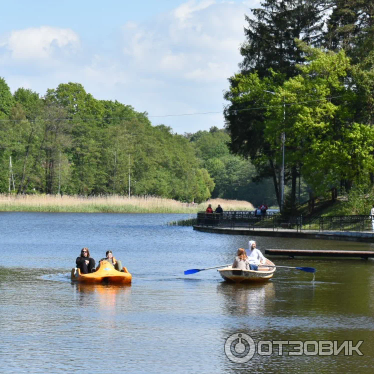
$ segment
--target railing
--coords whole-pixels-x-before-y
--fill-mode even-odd
[[[372,223],[374,219],[374,216],[360,215],[351,215],[347,216],[340,216],[324,217],[320,217],[320,231],[372,231]]]
[[[200,211],[197,215],[197,226],[206,226],[230,228],[267,229],[277,230],[282,229],[286,229],[299,231],[303,230],[326,231],[372,231],[372,223],[374,216],[360,215],[340,216],[322,217],[322,216],[310,218],[299,216],[289,217],[285,218],[278,214],[267,214],[263,216],[255,215],[254,212],[246,211],[228,211],[221,214],[216,213],[208,214]]]

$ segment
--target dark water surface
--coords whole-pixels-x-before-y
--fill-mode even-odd
[[[304,372],[329,373],[339,372],[372,373],[374,364],[374,261],[353,259],[273,259],[278,265],[295,266],[311,266],[317,268],[316,279],[312,283],[312,274],[294,270],[278,268],[272,281],[262,285],[235,285],[224,283],[215,269],[184,277],[183,271],[192,268],[203,268],[232,262],[237,247],[248,247],[248,239],[258,239],[258,248],[339,249],[374,249],[372,244],[332,241],[233,236],[195,232],[189,227],[166,226],[166,222],[189,218],[188,215],[0,213],[1,230],[0,249],[0,360],[2,373],[187,373]],[[89,247],[92,255],[97,261],[104,256],[107,249],[111,249],[133,275],[133,285],[125,287],[102,285],[84,286],[70,282],[70,271],[83,246]],[[232,362],[225,355],[225,341],[233,334],[246,333],[257,343],[261,341],[317,341],[308,345],[312,355],[290,356],[295,346],[286,345],[282,355],[273,347],[273,354],[255,355],[245,363]],[[354,347],[362,339],[359,351],[363,354],[344,355],[345,348],[337,355],[313,355],[318,341],[335,341],[339,344],[351,340]],[[238,344],[234,353],[239,357],[246,345]]]

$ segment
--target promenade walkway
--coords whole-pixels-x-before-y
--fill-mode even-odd
[[[292,238],[309,239],[336,240],[367,242],[374,243],[374,232],[370,231],[332,231],[304,230],[277,228],[278,229],[266,228],[256,228],[236,227],[232,228],[219,226],[220,227],[195,225],[193,229],[197,231],[222,234],[254,236],[284,237]]]
[[[355,258],[359,257],[363,259],[374,258],[374,251],[365,251],[353,250],[355,251],[347,250],[320,250],[322,249],[317,250],[283,249],[265,249],[265,255],[277,255],[291,257],[291,258],[298,257],[337,257],[342,258],[340,257],[348,258],[346,257]]]

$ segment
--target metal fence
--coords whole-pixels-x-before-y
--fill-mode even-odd
[[[287,229],[299,231],[303,230],[326,231],[372,231],[372,223],[374,216],[360,215],[340,216],[322,217],[320,216],[311,218],[300,216],[289,217],[285,218],[278,214],[255,215],[254,212],[246,211],[228,211],[221,214],[216,213],[208,214],[200,211],[197,215],[197,226],[206,226],[228,228],[268,229],[276,230],[283,229]]]

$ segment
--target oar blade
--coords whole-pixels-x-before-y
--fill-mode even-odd
[[[316,269],[311,267],[296,267],[296,269],[307,272],[314,273],[316,272]]]
[[[202,269],[191,269],[184,271],[184,275],[194,274],[200,271]]]

